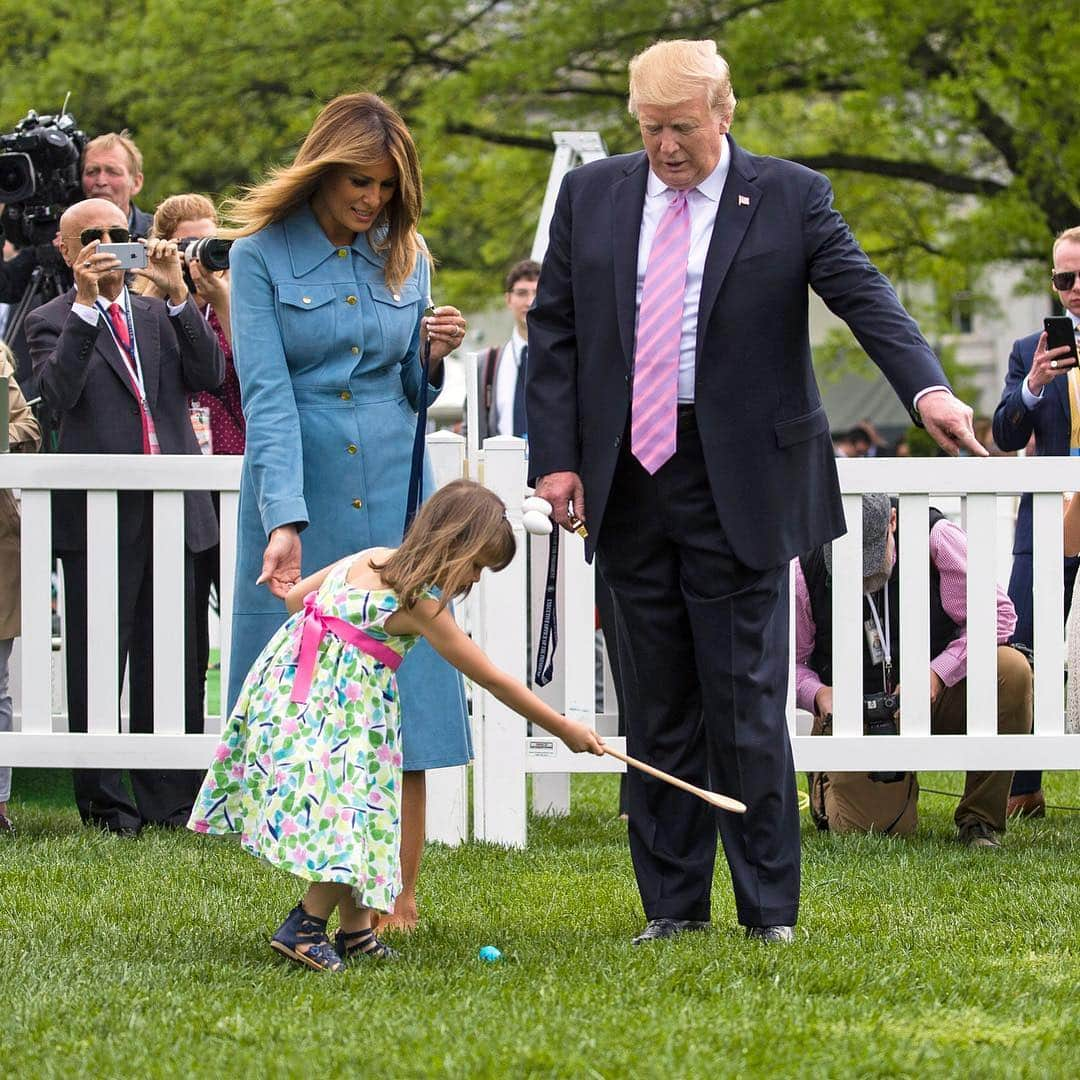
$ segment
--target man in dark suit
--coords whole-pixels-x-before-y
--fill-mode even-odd
[[[885,279],[874,269],[833,207],[827,179],[787,161],[749,155],[727,136],[735,103],[726,64],[711,41],[659,43],[630,63],[630,106],[639,118],[645,152],[589,163],[567,174],[558,197],[535,305],[529,315],[530,368],[527,389],[531,472],[561,526],[588,517],[589,545],[615,597],[629,752],[694,783],[732,794],[749,805],[746,815],[719,814],[719,822],[741,922],[751,938],[791,941],[799,898],[799,833],[796,786],[785,718],[788,671],[788,561],[844,532],[844,520],[827,420],[811,369],[806,288],[811,285],[850,326],[905,403],[946,449],[985,454],[973,436],[971,410],[951,395],[940,365]],[[636,943],[707,926],[718,820],[706,804],[635,772],[630,777],[630,851],[648,925]]]
[[[1080,375],[1058,364],[1069,351],[1066,347],[1047,351],[1046,333],[1038,331],[1014,342],[1010,355],[1003,393],[993,419],[993,439],[1004,452],[1024,449],[1033,435],[1035,455],[1064,456],[1080,453],[1080,440],[1073,437],[1073,429],[1080,431],[1080,420],[1070,403],[1070,386],[1080,387]],[[1008,592],[1017,612],[1017,625],[1012,641],[1033,646],[1032,506],[1030,493],[1023,495],[1019,505],[1014,536],[1013,561]],[[1080,328],[1080,226],[1062,232],[1054,242],[1052,281],[1063,307],[1076,328]],[[1041,786],[1041,771],[1018,771],[1015,775],[1008,807],[1008,815],[1044,816],[1045,800]],[[1080,559],[1066,558],[1063,614],[1067,621]]]
[[[59,453],[200,454],[188,411],[187,392],[218,387],[224,376],[224,359],[216,336],[188,297],[175,244],[161,239],[147,242],[149,265],[138,273],[153,281],[168,299],[164,301],[130,293],[117,257],[97,250],[127,227],[127,216],[112,202],[93,198],[69,208],[61,219],[61,251],[74,272],[75,288],[29,314],[26,331],[42,396],[59,418]],[[129,656],[131,731],[153,731],[152,493],[122,493],[118,500],[118,591],[120,679]],[[195,791],[195,778],[189,772],[131,770],[134,805],[121,784],[119,770],[75,770],[76,801],[83,820],[122,834],[136,834],[144,823],[185,825]],[[64,568],[69,724],[71,731],[87,731],[87,551],[85,494],[55,494],[53,500],[53,542]],[[185,493],[185,589],[193,589],[192,555],[217,543],[218,531],[209,493]],[[186,625],[185,663],[188,682],[196,678],[194,623]],[[188,709],[186,730],[202,731],[202,718]],[[189,691],[187,701],[202,700]]]

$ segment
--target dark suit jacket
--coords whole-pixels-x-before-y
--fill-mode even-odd
[[[141,454],[142,426],[137,399],[120,352],[102,318],[92,327],[71,310],[75,289],[30,312],[27,318],[27,334],[41,395],[59,417],[59,453]],[[187,392],[218,387],[224,378],[224,358],[216,336],[190,300],[175,318],[169,317],[164,301],[131,294],[133,321],[147,395],[162,454],[200,454],[190,421]],[[59,550],[85,549],[85,495],[75,494],[53,496],[53,545]],[[203,492],[185,493],[186,542],[193,552],[205,550],[217,543],[218,531],[210,495]],[[146,499],[134,492],[119,499],[118,524],[122,543],[134,542],[141,535]]]
[[[717,513],[737,557],[752,568],[773,567],[844,532],[844,520],[828,423],[813,374],[808,329],[808,285],[847,323],[908,408],[919,389],[948,384],[940,365],[885,278],[871,264],[832,205],[832,189],[825,177],[790,162],[746,153],[728,137],[732,157],[706,261],[699,311],[695,395],[698,425]],[[584,164],[565,176],[557,202],[536,301],[528,316],[530,357],[527,390],[531,477],[572,470],[583,478],[591,551],[599,532],[621,444],[628,427],[635,331],[637,254],[648,170],[644,152]]]
[[[1014,342],[1010,355],[1003,394],[994,414],[992,429],[995,442],[1003,450],[1019,450],[1025,448],[1033,432],[1035,436],[1035,454],[1039,456],[1068,456],[1070,451],[1071,424],[1067,376],[1056,377],[1044,389],[1044,399],[1038,407],[1029,411],[1023,401],[1021,387],[1024,379],[1030,370],[1040,333],[1034,333]],[[1031,496],[1029,492],[1021,497],[1015,528],[1013,554],[1032,552],[1032,511]]]
[[[129,216],[129,228],[133,238],[148,238],[153,222],[153,215],[143,211],[134,204],[131,204]]]

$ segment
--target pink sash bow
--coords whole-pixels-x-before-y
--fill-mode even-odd
[[[365,653],[395,671],[402,662],[403,657],[387,645],[371,637],[349,622],[335,617],[326,615],[318,605],[316,592],[312,591],[305,597],[303,628],[292,692],[290,700],[295,703],[307,703],[320,643],[328,632]]]

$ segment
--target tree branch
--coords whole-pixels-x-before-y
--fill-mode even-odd
[[[895,160],[866,155],[833,153],[792,158],[797,162],[815,170],[845,170],[922,182],[941,190],[961,194],[992,196],[1008,190],[1008,186],[997,181],[951,173],[925,162]]]
[[[476,138],[489,143],[543,151],[547,153],[553,152],[554,144],[550,137],[545,138],[486,129],[464,122],[453,122],[447,124],[444,129],[448,134],[461,135]]]

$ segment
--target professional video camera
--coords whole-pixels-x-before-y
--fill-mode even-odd
[[[82,198],[79,167],[80,158],[87,141],[86,134],[77,128],[75,118],[65,111],[58,116],[39,116],[31,109],[10,134],[0,134],[0,201],[6,205],[0,220],[4,234],[18,247],[40,247],[50,244],[57,231],[59,218],[70,205]]]
[[[191,293],[197,291],[189,269],[192,262],[198,262],[205,270],[214,272],[229,269],[229,253],[233,240],[210,236],[197,238],[179,238],[176,242],[183,266],[184,279]]]

